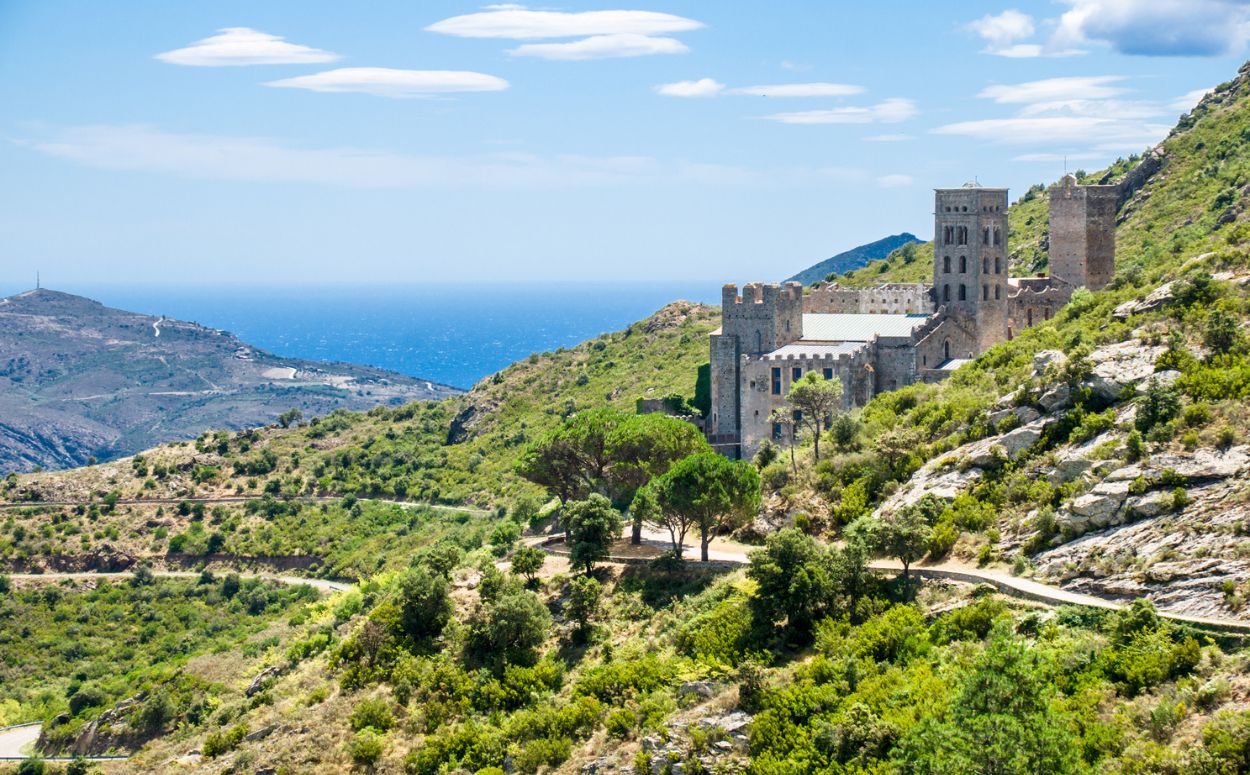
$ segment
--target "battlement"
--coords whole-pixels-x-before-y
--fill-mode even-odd
[[[783,285],[772,283],[748,283],[743,286],[741,295],[739,295],[737,286],[733,284],[725,284],[722,289],[722,305],[726,307],[732,305],[755,304],[774,304],[778,301],[802,301],[803,296],[802,285],[797,282],[788,282]]]

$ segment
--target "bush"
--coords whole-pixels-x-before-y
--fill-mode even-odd
[[[384,739],[371,729],[367,728],[357,732],[347,745],[348,752],[352,760],[357,766],[370,767],[380,759],[384,750]]]
[[[238,724],[225,731],[219,730],[209,734],[205,740],[202,749],[203,755],[212,758],[216,758],[237,748],[249,732],[246,724]]]
[[[612,737],[619,739],[627,739],[631,737],[638,724],[637,714],[629,708],[620,708],[608,714],[605,720],[605,727],[608,734]]]
[[[451,617],[454,608],[449,592],[449,585],[446,578],[423,568],[407,570],[399,581],[396,596],[399,609],[398,623],[402,634],[417,640],[434,638],[440,635]]]
[[[1168,423],[1180,413],[1180,394],[1175,386],[1162,384],[1157,378],[1151,378],[1146,393],[1138,408],[1138,412],[1135,422],[1136,429],[1143,434],[1147,434],[1158,426]]]
[[[585,632],[589,627],[591,622],[598,614],[602,592],[601,583],[589,576],[579,576],[570,582],[566,608],[569,618],[575,622],[579,632]]]
[[[501,666],[505,664],[528,664],[534,662],[536,649],[546,638],[551,621],[548,610],[534,594],[523,590],[501,594],[498,598],[475,613],[469,625],[468,647],[471,654],[482,662]]]
[[[382,698],[367,698],[357,704],[350,714],[349,721],[351,729],[358,732],[367,728],[371,728],[380,732],[386,732],[394,727],[395,721],[390,702]]]
[[[829,610],[833,596],[833,583],[829,573],[826,553],[820,544],[797,529],[789,528],[769,536],[764,549],[751,552],[747,574],[758,586],[750,604],[757,620],[762,623],[779,623],[785,620],[789,627],[799,633],[809,633],[813,624]]]
[[[69,699],[68,704],[71,714],[78,715],[84,710],[103,705],[106,700],[106,695],[99,687],[88,685],[79,688]]]

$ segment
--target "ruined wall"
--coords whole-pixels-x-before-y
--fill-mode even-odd
[[[1074,288],[1064,283],[1055,281],[1048,277],[1024,278],[1013,281],[1012,294],[1009,299],[1008,320],[1009,336],[1013,337],[1025,329],[1049,320],[1061,310],[1069,301]]]

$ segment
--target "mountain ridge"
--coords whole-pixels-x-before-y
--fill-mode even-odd
[[[457,389],[371,367],[281,357],[253,347],[232,334],[198,324],[111,308],[86,297],[40,288],[0,299],[0,474],[37,468],[66,468],[134,453],[162,442],[192,438],[210,427],[242,428],[272,423],[281,413],[295,408],[308,415],[320,415],[338,408],[365,409],[380,403],[397,403],[459,394]]]
[[[799,282],[806,286],[827,279],[830,275],[843,274],[863,267],[873,261],[884,259],[900,247],[910,243],[927,244],[909,232],[901,232],[849,249],[817,263],[793,275],[785,280]]]

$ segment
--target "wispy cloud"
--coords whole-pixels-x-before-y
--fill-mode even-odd
[[[918,113],[915,103],[911,100],[902,98],[891,98],[871,106],[851,106],[817,110],[778,113],[762,117],[768,120],[789,124],[811,125],[822,124],[845,124],[898,123],[908,120]]]
[[[910,175],[904,174],[889,174],[877,178],[877,185],[882,188],[892,188],[911,186],[915,180]]]
[[[426,27],[428,31],[459,37],[522,40],[579,38],[571,41],[554,43],[526,43],[508,51],[510,55],[569,61],[687,53],[688,47],[670,34],[700,29],[705,26],[699,21],[667,13],[633,10],[612,10],[573,12],[549,10],[533,10],[517,5],[494,5],[481,12],[461,15],[442,20]]]
[[[862,138],[866,141],[873,142],[901,142],[910,141],[915,139],[913,135],[902,133],[888,133],[868,136]]]
[[[594,59],[635,57],[662,54],[681,54],[690,51],[687,46],[675,38],[651,36],[631,33],[620,33],[591,36],[577,41],[554,43],[536,43],[524,44],[507,51],[514,56],[529,56],[552,60],[577,61]]]
[[[1126,78],[1116,75],[1053,78],[1010,85],[993,85],[982,90],[978,96],[1000,104],[1017,106],[1013,116],[950,123],[933,129],[936,134],[964,136],[985,142],[1008,145],[1033,145],[1051,149],[1047,154],[1073,157],[1087,153],[1113,154],[1130,150],[1139,150],[1166,135],[1168,126],[1148,121],[1166,114],[1164,107],[1154,102],[1116,99],[1130,90],[1121,84]]]
[[[156,54],[155,58],[164,62],[181,65],[210,67],[279,64],[312,64],[332,62],[341,58],[338,54],[287,42],[281,37],[244,27],[222,28],[218,34],[198,41],[186,47]]]
[[[695,20],[660,12],[628,10],[612,10],[575,12],[532,10],[517,5],[500,5],[481,12],[456,16],[429,25],[426,29],[433,32],[467,38],[493,38],[518,40],[624,34],[651,35],[681,32],[703,28],[703,24]]]
[[[1015,84],[992,85],[982,90],[977,96],[1001,103],[1016,104],[1076,100],[1106,99],[1125,93],[1126,89],[1112,84],[1125,80],[1123,76],[1111,75],[1052,78]]]
[[[730,89],[727,93],[731,94],[766,97],[785,98],[850,96],[863,93],[865,89],[861,86],[849,84],[822,82],[778,84],[741,87]]]
[[[665,96],[688,97],[705,97],[720,94],[728,95],[787,98],[835,97],[855,95],[865,92],[864,87],[850,84],[823,82],[795,83],[750,86],[729,88],[712,78],[704,78],[696,80],[684,81],[667,84],[662,84],[655,87],[656,92]]]
[[[823,183],[832,180],[864,179],[864,171],[844,168],[791,168],[755,170],[737,166],[683,161],[666,161],[647,156],[588,156],[561,154],[544,155],[516,152],[453,156],[424,156],[355,147],[304,148],[269,138],[176,133],[149,126],[105,125],[62,129],[44,137],[16,140],[16,144],[43,154],[101,170],[170,175],[190,179],[237,181],[273,184],[311,184],[364,189],[448,188],[524,188],[614,186],[641,184],[742,185],[768,186]]]
[[[709,77],[696,80],[689,80],[657,85],[654,89],[659,94],[664,96],[690,98],[715,96],[724,90],[725,85]]]
[[[451,93],[499,91],[509,88],[507,80],[491,75],[469,71],[406,70],[383,68],[340,68],[319,73],[267,82],[270,87],[294,88],[333,93],[354,92],[392,98],[409,98]]]

